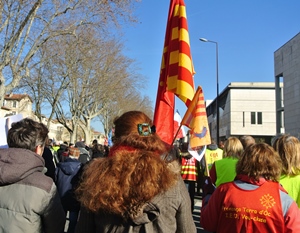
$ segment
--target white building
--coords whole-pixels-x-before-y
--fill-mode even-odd
[[[27,117],[32,117],[34,116],[32,112],[32,102],[33,102],[29,95],[25,94],[15,94],[11,93],[4,96],[3,106],[1,106],[0,113],[0,117],[4,117],[13,115],[22,114],[24,118]]]
[[[271,82],[232,82],[219,94],[219,112],[220,116],[219,125],[219,140],[224,140],[231,136],[239,137],[245,135],[251,135],[258,141],[270,143],[272,138],[276,135],[276,122],[275,99],[275,83]],[[216,100],[213,100],[206,108],[211,136],[217,142],[216,134],[217,136],[216,111]]]

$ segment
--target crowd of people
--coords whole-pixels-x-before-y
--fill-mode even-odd
[[[281,135],[275,138],[270,145],[262,142],[255,142],[254,138],[248,135],[239,138],[231,136],[218,145],[214,141],[202,149],[203,157],[200,161],[188,152],[188,139],[176,146],[166,144],[157,134],[150,118],[141,111],[129,111],[114,119],[114,133],[113,146],[109,148],[99,144],[95,139],[89,147],[82,140],[72,144],[67,142],[57,145],[48,139],[48,130],[46,126],[27,118],[12,124],[7,134],[7,141],[9,148],[0,150],[0,213],[1,219],[0,232],[42,232],[65,233],[66,219],[69,218],[67,233],[100,232],[130,233],[141,232],[157,232],[196,233],[196,227],[193,218],[195,192],[202,193],[202,202],[200,224],[208,232],[300,232],[300,142],[295,136]]]

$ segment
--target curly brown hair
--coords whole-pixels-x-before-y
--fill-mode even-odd
[[[126,219],[133,215],[137,214],[137,211],[147,202],[160,193],[164,192],[174,185],[176,181],[180,178],[180,175],[169,168],[168,164],[161,159],[161,153],[167,152],[167,148],[163,142],[156,133],[151,132],[151,134],[144,136],[139,134],[137,125],[145,123],[151,125],[151,120],[144,113],[137,111],[130,111],[115,120],[115,141],[109,157],[105,158],[96,159],[88,164],[82,175],[82,180],[76,191],[78,198],[82,205],[92,212],[103,211],[119,215]]]
[[[99,210],[110,212],[127,218],[130,213],[134,210],[138,211],[141,206],[158,194],[167,190],[178,180],[178,174],[168,169],[167,164],[163,162],[160,158],[151,152],[143,151],[133,151],[129,153],[125,150],[120,150],[115,152],[115,156],[101,159],[97,159],[91,162],[83,172],[82,181],[76,191],[78,197],[81,204],[91,211],[96,212]]]
[[[127,145],[139,149],[150,151],[155,151],[159,153],[163,153],[167,151],[168,147],[159,137],[155,132],[151,132],[148,136],[141,136],[138,131],[138,124],[146,123],[152,126],[152,121],[147,115],[142,112],[138,111],[129,111],[114,120],[115,129],[114,136],[114,146],[123,145]]]
[[[257,181],[262,177],[266,179],[266,180],[277,181],[279,180],[281,173],[282,163],[281,165],[281,160],[278,154],[272,147],[265,143],[257,143],[246,147],[246,148],[239,161],[237,162],[236,169],[237,174],[247,175]]]

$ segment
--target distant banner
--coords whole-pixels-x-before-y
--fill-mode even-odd
[[[8,148],[7,141],[7,135],[8,131],[11,127],[11,125],[13,122],[17,122],[23,119],[23,118],[22,114],[19,114],[15,115],[3,118],[0,118],[0,148]]]

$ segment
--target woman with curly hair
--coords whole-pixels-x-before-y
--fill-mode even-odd
[[[288,135],[283,135],[276,139],[273,145],[274,149],[277,151],[281,158],[283,165],[280,180],[280,182],[287,191],[291,197],[295,200],[300,209],[300,142],[296,137]]]
[[[180,176],[180,167],[176,158],[171,162],[166,162],[165,158],[169,158],[168,153],[169,149],[156,133],[151,121],[149,117],[142,112],[136,111],[130,111],[125,113],[114,121],[115,129],[114,144],[110,149],[109,156],[105,158],[96,159],[89,163],[83,174],[82,180],[77,191],[77,195],[82,207],[76,230],[76,233],[87,232],[93,233],[94,232],[104,233],[109,232],[121,233],[148,232],[176,232],[187,233],[196,232],[196,228],[192,217],[189,196],[184,184]]]
[[[236,233],[244,232],[277,233],[287,232],[292,233],[300,232],[300,211],[296,203],[287,193],[278,182],[280,177],[282,167],[281,160],[277,152],[270,146],[264,143],[257,143],[246,148],[237,164],[236,169],[237,175],[234,181],[222,184],[215,190],[211,196],[207,195],[203,200],[201,214],[201,224],[204,229],[210,232]]]

